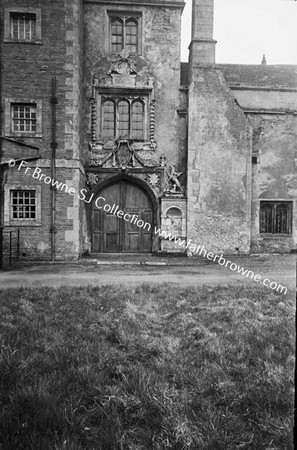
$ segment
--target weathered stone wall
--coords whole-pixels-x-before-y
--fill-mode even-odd
[[[6,161],[12,158],[21,159],[36,156],[40,158],[36,163],[46,175],[51,176],[52,109],[51,98],[51,85],[53,76],[57,81],[57,117],[56,132],[57,148],[56,153],[57,179],[78,189],[83,179],[83,167],[79,164],[80,154],[81,126],[80,122],[82,98],[81,68],[82,42],[82,0],[67,0],[44,2],[40,0],[27,0],[25,6],[23,0],[5,0],[1,3],[8,12],[12,8],[16,11],[20,8],[32,8],[41,12],[41,41],[36,43],[10,42],[6,39],[2,45],[3,68],[2,77],[2,107],[5,112],[5,121],[0,134],[5,134],[9,128],[9,99],[21,102],[38,102],[41,106],[41,133],[40,137],[10,136],[23,143],[33,145],[39,149],[23,147],[4,140],[2,160]],[[21,233],[21,246],[30,258],[49,258],[51,237],[51,194],[49,186],[22,173],[8,168],[5,174],[6,184],[22,186],[35,185],[41,186],[41,199],[42,203],[41,226],[18,226]],[[57,191],[56,198],[56,250],[57,258],[76,258],[79,254],[83,237],[79,225],[83,219],[81,204],[68,195]],[[4,213],[7,217],[9,205],[5,204]],[[4,23],[5,28],[10,24]]]
[[[178,130],[179,118],[177,112],[179,105],[180,63],[180,33],[181,11],[180,2],[175,2],[180,5],[176,8],[173,1],[171,7],[165,7],[155,6],[158,1],[151,5],[141,6],[141,2],[133,2],[129,7],[112,2],[105,4],[93,2],[86,2],[84,18],[85,26],[85,93],[84,118],[84,128],[87,132],[84,136],[84,147],[86,160],[88,156],[88,143],[91,139],[91,106],[90,99],[92,95],[92,81],[93,75],[103,78],[108,78],[107,73],[115,56],[109,53],[109,21],[107,11],[117,11],[121,12],[127,9],[131,12],[137,12],[142,14],[142,54],[132,58],[139,75],[136,80],[146,83],[149,76],[153,78],[155,103],[155,138],[157,143],[156,158],[164,153],[171,163],[180,165],[184,157],[179,151],[178,144]]]
[[[192,239],[194,243],[203,245],[208,251],[230,253],[248,253],[250,249],[251,181],[252,128],[241,109],[236,103],[232,93],[226,83],[222,73],[219,69],[194,67],[192,74],[193,79],[189,89],[188,195],[188,238]]]

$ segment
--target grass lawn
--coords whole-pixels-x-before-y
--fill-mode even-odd
[[[108,286],[103,287],[14,289],[0,291],[0,450],[28,449],[37,450],[69,449],[124,450],[191,449],[195,450],[262,449],[292,449],[294,357],[294,300],[258,286],[237,284],[229,287],[205,288],[144,285],[133,289]]]

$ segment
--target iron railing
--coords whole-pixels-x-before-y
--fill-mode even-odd
[[[20,230],[6,230],[2,227],[0,227],[0,269],[4,268],[12,265],[14,261],[18,261],[20,253]]]

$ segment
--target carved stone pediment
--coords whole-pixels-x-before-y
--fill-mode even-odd
[[[129,52],[124,49],[119,55],[119,56],[116,60],[112,62],[111,66],[107,73],[107,75],[111,76],[112,80],[112,85],[117,86],[123,86],[121,85],[130,86],[136,86],[136,77],[138,74],[135,66],[132,60],[129,56]]]
[[[137,75],[136,67],[135,66],[132,60],[129,56],[129,52],[128,51],[124,49],[120,54],[119,52],[119,57],[114,61],[112,63],[111,67],[107,73],[110,75],[114,74],[129,75]]]

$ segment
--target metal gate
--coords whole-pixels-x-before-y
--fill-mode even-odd
[[[8,266],[11,266],[14,262],[19,260],[20,248],[20,230],[6,230],[2,227],[0,227],[0,270]]]

